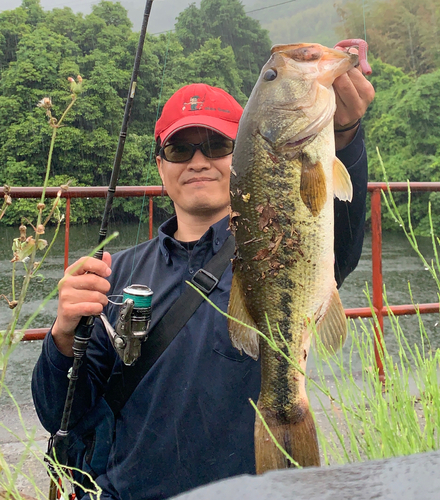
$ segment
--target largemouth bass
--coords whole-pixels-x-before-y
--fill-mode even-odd
[[[232,316],[268,335],[268,322],[278,346],[298,363],[296,368],[250,330],[233,321],[228,322],[232,344],[255,358],[261,355],[262,377],[258,408],[278,442],[301,466],[320,465],[320,459],[315,427],[305,388],[305,371],[313,324],[324,345],[336,350],[346,339],[346,320],[334,277],[334,196],[349,202],[352,196],[352,185],[346,168],[335,156],[333,120],[336,105],[332,83],[336,78],[358,63],[357,55],[344,53],[315,44],[276,45],[253,90],[240,123],[233,159],[231,182],[231,227],[236,239],[236,254],[233,264],[233,278],[228,312]],[[289,467],[290,463],[278,449],[257,416],[255,430],[256,473],[272,469]],[[277,324],[286,341],[278,333]]]

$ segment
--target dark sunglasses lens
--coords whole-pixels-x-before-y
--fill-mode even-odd
[[[195,145],[188,143],[175,143],[166,145],[162,150],[163,156],[167,161],[177,163],[189,161],[193,156],[196,149],[200,149],[205,156],[209,158],[220,158],[228,155],[232,153],[234,148],[234,141],[226,138],[220,138],[216,139],[211,139],[204,142],[199,145]]]
[[[205,142],[201,144],[201,149],[204,155],[210,158],[218,158],[226,156],[232,153],[234,148],[234,141],[226,138],[220,138],[218,139],[212,139]]]
[[[193,152],[193,148],[191,144],[187,143],[177,143],[175,144],[169,144],[163,148],[163,154],[165,159],[170,162],[183,162],[187,161],[192,158]]]

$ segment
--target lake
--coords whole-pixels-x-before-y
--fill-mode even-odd
[[[383,237],[383,276],[390,304],[410,304],[408,282],[410,282],[414,300],[419,303],[438,302],[437,288],[432,278],[408,243],[404,235],[399,233],[385,233]],[[22,342],[13,353],[7,373],[7,384],[20,404],[30,402],[30,385],[31,373],[41,348],[41,341]],[[64,233],[60,230],[60,235],[53,248],[50,257],[42,268],[43,279],[34,281],[31,286],[27,301],[22,310],[23,319],[21,324],[32,314],[49,292],[52,291],[63,274]],[[371,236],[367,234],[365,240],[361,261],[356,269],[345,281],[340,291],[342,301],[345,308],[368,307],[368,302],[364,292],[367,282],[371,290]],[[12,239],[18,236],[16,229],[2,226],[0,241],[0,294],[9,294],[11,287],[11,252]],[[70,252],[70,263],[91,250],[97,239],[99,226],[91,224],[71,227]],[[119,228],[120,236],[111,242],[107,248],[112,253],[135,244],[137,237],[141,242],[148,238],[148,228],[146,224],[139,229],[137,224],[124,224]],[[413,315],[398,319],[410,344],[419,343],[420,336],[417,318]],[[423,315],[425,326],[434,348],[440,346],[440,331],[438,314]],[[31,328],[50,326],[56,315],[56,299],[49,301]],[[5,301],[0,301],[0,329],[4,329],[9,322],[11,313]],[[396,349],[396,344],[387,319],[384,320],[385,339],[388,349],[392,354]],[[430,238],[419,238],[419,245],[423,253],[430,260],[433,254]],[[54,231],[49,229],[46,238],[50,239]],[[309,369],[314,369],[311,361]],[[343,349],[348,352],[349,346]]]

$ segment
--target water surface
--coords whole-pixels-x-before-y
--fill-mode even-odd
[[[407,304],[411,302],[408,286],[410,281],[415,303],[437,302],[437,288],[429,273],[410,246],[403,234],[385,233],[383,237],[383,276],[390,304]],[[22,342],[13,353],[7,373],[8,385],[19,403],[25,403],[31,400],[29,387],[32,369],[41,350],[41,341]],[[33,281],[23,312],[23,322],[41,303],[44,297],[53,289],[63,274],[63,234],[61,234],[42,270],[45,279]],[[357,268],[345,281],[340,292],[343,304],[345,308],[368,307],[368,302],[365,293],[368,284],[371,293],[371,236],[367,235],[365,241],[361,260]],[[85,253],[91,251],[97,240],[98,225],[85,225],[71,227],[70,264]],[[0,242],[0,293],[9,294],[11,283],[11,250],[12,240],[16,235],[16,229],[3,227]],[[137,224],[123,224],[119,229],[121,236],[109,244],[108,249],[111,253],[133,245],[137,241],[145,241],[148,237],[148,228],[145,224],[139,229]],[[407,316],[398,319],[411,345],[420,342],[420,333],[417,317]],[[424,315],[424,323],[434,348],[440,347],[440,328],[438,324],[438,314]],[[52,299],[30,327],[49,327],[56,315],[56,299]],[[385,319],[385,339],[388,350],[392,353],[396,352],[397,346],[387,319]],[[10,320],[10,311],[3,300],[0,304],[0,329],[4,329]],[[433,254],[430,238],[419,238],[420,249],[429,260]],[[348,353],[349,345],[345,345],[344,352]],[[309,369],[313,371],[313,363],[309,363]],[[355,361],[355,370],[360,368],[360,362],[357,366]],[[51,231],[46,236],[50,239]]]

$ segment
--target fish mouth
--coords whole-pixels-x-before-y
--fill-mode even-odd
[[[312,121],[304,128],[292,137],[285,141],[281,148],[286,149],[291,152],[292,150],[306,145],[312,142],[327,125],[333,120],[336,104],[334,99],[329,99],[329,100],[326,106],[322,111],[317,118]]]
[[[281,151],[282,155],[288,160],[293,160],[297,158],[301,153],[303,151],[304,147],[308,145],[316,138],[318,134],[312,134],[307,136],[296,139],[297,136],[288,141],[282,146]]]
[[[284,148],[289,149],[294,149],[307,143],[308,144],[314,140],[317,136],[317,134],[313,134],[294,141],[289,141],[285,143]]]

